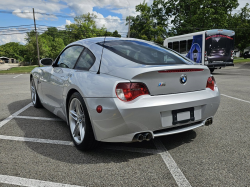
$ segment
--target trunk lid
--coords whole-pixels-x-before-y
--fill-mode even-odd
[[[206,66],[190,65],[183,65],[179,66],[165,66],[146,68],[129,68],[129,72],[123,69],[120,73],[118,69],[109,73],[129,80],[132,82],[141,82],[145,84],[148,88],[151,95],[161,95],[181,93],[203,90],[207,87],[206,86],[207,80],[210,75],[210,70]]]

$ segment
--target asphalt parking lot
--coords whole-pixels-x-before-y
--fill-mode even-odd
[[[183,133],[157,138],[150,142],[134,143],[102,143],[98,149],[84,153],[76,149],[72,144],[68,127],[65,123],[51,113],[44,109],[36,109],[31,105],[29,85],[29,75],[0,75],[0,186],[118,186],[238,186],[250,186],[250,124],[250,63],[247,63],[219,70],[215,70],[214,75],[221,93],[221,101],[220,106],[214,118],[214,123],[208,127],[203,127]]]

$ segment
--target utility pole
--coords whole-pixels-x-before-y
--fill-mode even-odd
[[[38,59],[38,65],[40,68],[40,56],[39,51],[38,38],[37,32],[35,18],[35,14],[34,9],[33,7],[33,12],[34,24],[36,35],[37,51]]]
[[[129,19],[128,32],[128,38],[130,38],[130,17],[129,15]]]

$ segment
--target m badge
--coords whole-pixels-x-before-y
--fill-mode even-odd
[[[160,82],[158,85],[158,87],[167,85],[164,83],[166,82]]]

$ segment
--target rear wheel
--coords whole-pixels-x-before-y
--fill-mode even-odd
[[[31,92],[31,96],[32,102],[35,108],[39,108],[42,107],[39,97],[37,93],[35,83],[33,78],[32,77],[30,84]]]
[[[215,69],[216,68],[210,68],[210,72],[213,73]]]
[[[83,99],[79,93],[75,92],[70,98],[68,106],[68,117],[71,136],[76,147],[79,149],[84,151],[93,149],[97,146],[97,142],[95,139],[93,132],[92,127],[88,113],[86,106]]]

